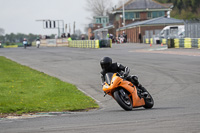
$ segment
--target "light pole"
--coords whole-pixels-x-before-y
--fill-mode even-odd
[[[123,26],[125,26],[125,13],[124,4],[124,0],[123,1]]]

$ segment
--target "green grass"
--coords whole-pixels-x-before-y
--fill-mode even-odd
[[[81,92],[73,85],[62,81],[56,78],[49,76],[46,74],[37,71],[25,66],[23,66],[4,57],[0,56],[0,115],[7,114],[13,114],[34,113],[38,112],[61,111],[72,111],[89,109],[94,108],[98,108],[98,106],[93,99],[87,96]]]

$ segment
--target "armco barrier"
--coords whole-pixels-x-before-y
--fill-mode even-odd
[[[95,40],[73,40],[68,42],[70,44],[67,46],[71,47],[82,48],[95,48],[108,47],[112,47],[112,40],[109,40],[109,45],[107,46],[102,46],[104,45],[99,43],[105,43],[103,41]]]
[[[171,45],[172,47],[170,48],[200,48],[200,39],[196,38],[183,38],[179,39],[175,39],[171,41],[169,40],[167,41],[171,43],[168,44],[169,49]],[[174,43],[174,47],[173,45]]]

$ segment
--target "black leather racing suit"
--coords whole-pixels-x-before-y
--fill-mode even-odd
[[[135,85],[139,87],[140,86],[138,81],[137,76],[128,76],[130,71],[130,70],[129,68],[118,63],[112,63],[112,65],[108,68],[105,70],[104,69],[101,71],[102,85],[104,84],[105,80],[105,74],[111,72],[111,73],[115,73],[117,72],[125,76],[124,77],[124,78],[129,81],[133,83]]]

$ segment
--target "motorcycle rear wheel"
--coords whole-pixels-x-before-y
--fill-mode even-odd
[[[115,91],[113,95],[114,95],[114,97],[117,102],[123,109],[127,111],[131,111],[133,107],[132,104],[132,102],[128,96],[128,94],[124,91],[122,89],[121,93],[120,90],[116,90],[118,91]],[[123,91],[124,94],[122,94]]]

